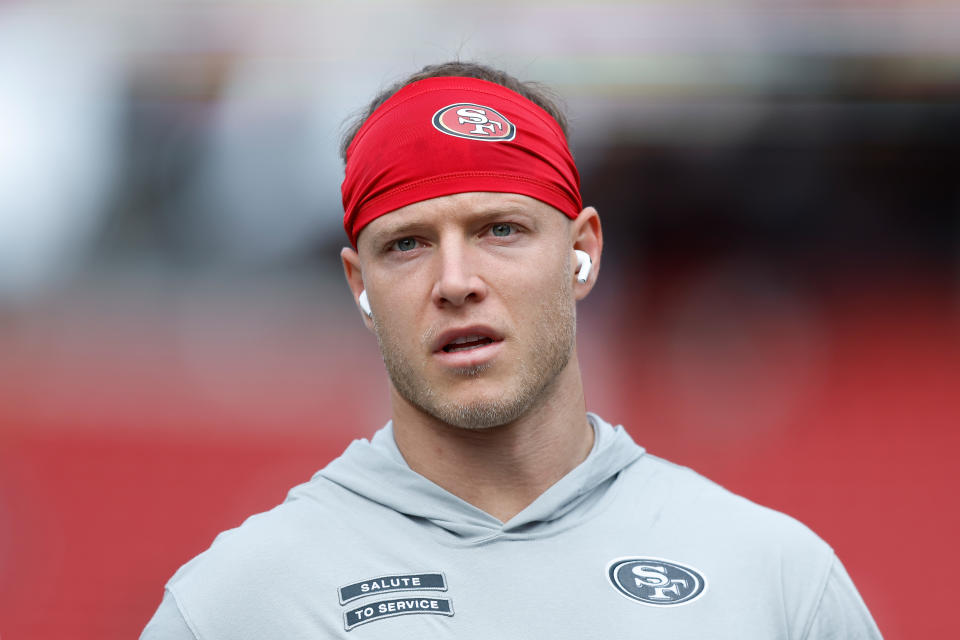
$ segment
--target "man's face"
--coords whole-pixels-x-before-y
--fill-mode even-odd
[[[374,312],[373,325],[389,377],[398,394],[411,405],[447,424],[474,429],[500,425],[517,419],[544,397],[568,363],[575,343],[575,302],[573,286],[571,221],[549,205],[525,196],[499,193],[467,193],[435,198],[410,205],[372,221],[361,234],[357,245],[364,284]]]

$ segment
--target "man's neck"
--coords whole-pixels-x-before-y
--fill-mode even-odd
[[[412,406],[392,388],[394,434],[398,447],[411,469],[464,500],[504,522],[512,518],[586,458],[593,445],[594,433],[587,420],[578,363],[575,354],[542,398],[518,420],[501,426],[479,429],[466,429],[448,425]]]

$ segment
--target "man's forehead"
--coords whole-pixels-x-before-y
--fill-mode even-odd
[[[467,192],[432,198],[405,206],[371,221],[360,235],[360,241],[393,235],[412,228],[452,224],[473,224],[479,221],[496,219],[502,216],[515,216],[528,217],[531,221],[556,219],[558,223],[570,220],[559,211],[549,205],[533,198],[519,194],[492,192]]]

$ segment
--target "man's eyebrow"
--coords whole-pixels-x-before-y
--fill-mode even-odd
[[[522,217],[529,220],[533,219],[535,215],[529,208],[522,205],[517,205],[505,204],[477,210],[464,215],[464,220],[469,224],[473,225],[492,222],[505,217]]]

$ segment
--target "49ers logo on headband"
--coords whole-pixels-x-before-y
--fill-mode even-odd
[[[516,127],[500,113],[488,107],[470,103],[457,103],[438,110],[434,115],[432,121],[435,128],[444,133],[458,137],[478,140],[495,141],[507,141],[515,139]]]

